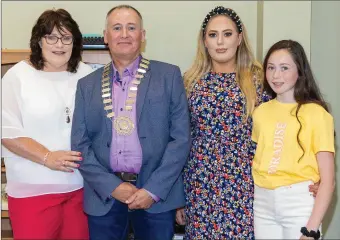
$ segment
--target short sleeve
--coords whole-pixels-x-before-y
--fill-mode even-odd
[[[25,133],[22,119],[21,106],[21,100],[20,93],[21,91],[20,82],[13,69],[10,69],[4,76],[2,80],[2,139],[7,138],[26,137]]]
[[[323,151],[330,152],[335,152],[334,139],[335,138],[334,133],[334,122],[333,118],[328,112],[323,109],[321,110],[319,114],[314,114],[313,121],[313,128],[312,143],[313,151],[316,155],[319,152]]]

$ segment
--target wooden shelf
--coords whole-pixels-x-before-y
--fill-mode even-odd
[[[14,64],[22,60],[28,59],[30,54],[30,50],[28,49],[2,49],[1,52],[1,64]],[[82,59],[85,63],[91,63],[106,64],[110,62],[111,60],[109,50],[83,50]]]
[[[9,218],[9,215],[7,210],[2,210],[1,213],[1,218]]]
[[[13,64],[25,59],[28,59],[30,52],[31,51],[27,49],[17,50],[10,50],[4,49],[3,51],[2,49],[1,60],[1,64]]]
[[[6,230],[2,229],[1,234],[1,239],[4,240],[13,240],[14,238],[13,239],[13,234],[11,230]]]

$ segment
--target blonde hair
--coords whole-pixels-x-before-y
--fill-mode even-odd
[[[246,120],[252,113],[255,107],[256,103],[257,96],[256,89],[256,80],[262,87],[263,79],[263,72],[261,64],[257,61],[256,61],[250,45],[245,27],[242,25],[243,32],[242,30],[243,37],[241,42],[237,50],[236,55],[236,79],[240,86],[241,90],[244,95],[246,99]],[[198,45],[194,62],[187,72],[184,73],[184,82],[188,97],[189,96],[195,84],[207,73],[212,70],[212,60],[204,44],[204,37],[202,27],[199,32],[198,39]]]

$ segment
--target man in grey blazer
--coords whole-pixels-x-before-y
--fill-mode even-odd
[[[71,142],[73,150],[81,152],[83,159],[79,168],[84,180],[84,209],[88,216],[90,239],[106,240],[125,239],[131,222],[136,239],[145,240],[171,240],[174,234],[175,210],[185,205],[182,171],[188,156],[191,142],[190,137],[189,114],[183,81],[179,68],[176,66],[143,58],[140,53],[141,45],[145,38],[141,14],[129,5],[121,5],[110,10],[107,15],[104,38],[110,49],[111,56],[113,61],[80,80],[77,87]]]

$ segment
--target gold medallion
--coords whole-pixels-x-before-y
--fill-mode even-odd
[[[125,136],[129,135],[133,132],[134,128],[134,124],[132,120],[128,117],[124,116],[120,116],[114,119],[114,128],[119,135],[125,135]]]

